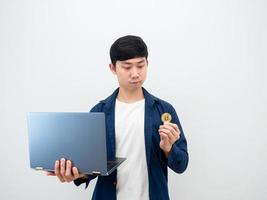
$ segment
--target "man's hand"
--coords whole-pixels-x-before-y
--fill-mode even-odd
[[[161,137],[160,146],[160,147],[164,152],[167,158],[170,153],[172,146],[180,137],[180,131],[177,125],[177,124],[172,123],[168,122],[164,122],[164,125],[161,125],[158,130]]]
[[[65,182],[71,182],[79,178],[87,178],[87,175],[79,173],[77,168],[73,166],[72,165],[71,161],[69,160],[66,161],[63,157],[61,160],[57,160],[55,163],[55,172],[47,172],[47,175],[50,176],[57,176],[57,177],[62,183]]]

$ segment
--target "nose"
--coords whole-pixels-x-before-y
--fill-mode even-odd
[[[131,72],[131,76],[134,80],[135,79],[139,77],[139,73],[137,69],[134,67]]]

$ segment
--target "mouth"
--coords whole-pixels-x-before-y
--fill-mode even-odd
[[[133,84],[137,84],[141,82],[142,81],[136,81],[132,82],[129,83]]]

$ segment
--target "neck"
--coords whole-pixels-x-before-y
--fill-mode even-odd
[[[127,103],[131,103],[144,99],[144,97],[143,93],[142,88],[141,88],[134,90],[131,91],[127,90],[123,89],[125,88],[120,87],[119,90],[119,94],[118,92],[117,98],[119,101]]]

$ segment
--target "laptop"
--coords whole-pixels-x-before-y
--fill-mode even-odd
[[[103,176],[107,176],[113,172],[126,158],[115,158],[111,160],[107,160],[106,135],[105,114],[98,112],[77,113],[71,112],[31,112],[27,114],[29,149],[30,167],[37,170],[54,171],[54,167],[55,161],[64,158],[72,161],[73,166],[77,167],[80,173],[98,175]]]

